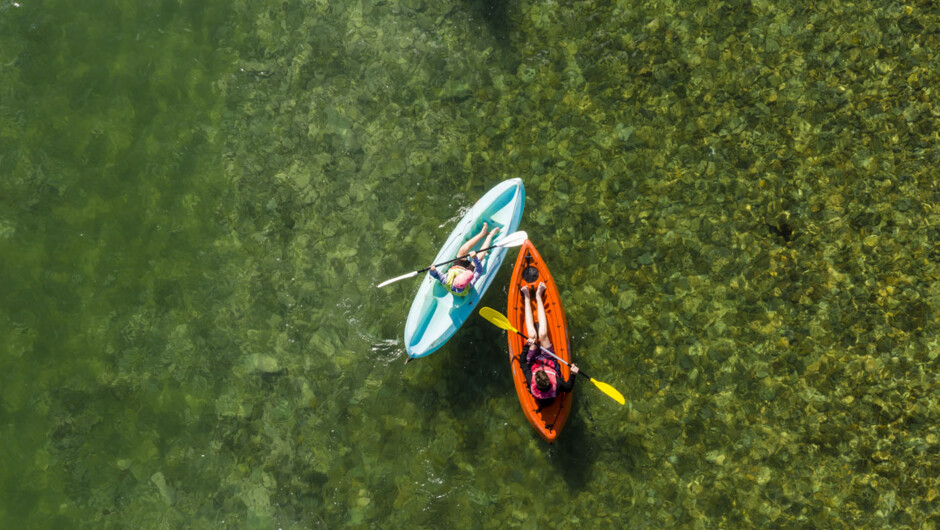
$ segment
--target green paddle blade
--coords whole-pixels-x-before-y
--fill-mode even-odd
[[[599,389],[604,393],[616,401],[621,405],[625,405],[625,399],[623,395],[613,387],[606,383],[598,381],[590,377],[590,381]]]

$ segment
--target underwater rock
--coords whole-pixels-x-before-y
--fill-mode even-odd
[[[250,356],[250,364],[253,369],[264,374],[274,374],[280,372],[281,370],[277,359],[272,356],[261,354],[254,354]]]
[[[176,493],[175,489],[167,485],[165,478],[162,472],[155,472],[150,478],[151,482],[157,487],[161,497],[168,505],[172,505],[176,499]]]

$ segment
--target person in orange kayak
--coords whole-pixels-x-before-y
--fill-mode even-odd
[[[445,274],[441,274],[433,265],[429,269],[429,274],[456,296],[466,296],[470,291],[470,285],[478,279],[485,272],[482,263],[486,253],[485,251],[478,254],[471,250],[482,237],[486,236],[482,249],[491,246],[492,239],[499,231],[499,227],[487,232],[487,223],[484,222],[480,232],[462,245],[458,251],[457,256],[466,256],[470,259],[465,258],[458,261],[451,266]]]
[[[520,362],[529,390],[541,405],[551,402],[560,392],[571,392],[574,387],[575,377],[579,370],[575,364],[570,364],[571,376],[569,380],[565,380],[561,374],[560,366],[556,360],[542,351],[539,346],[555,354],[554,348],[548,335],[547,326],[541,325],[537,332],[533,318],[530,295],[528,286],[522,286],[521,291],[525,300],[525,306],[526,328],[528,339],[526,343],[528,347],[524,364]],[[539,323],[546,323],[547,320],[542,297],[546,289],[545,283],[541,281],[536,292],[536,300],[539,319]]]

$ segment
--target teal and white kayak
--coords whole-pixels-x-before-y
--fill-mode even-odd
[[[470,293],[465,296],[455,296],[428,274],[424,276],[407,317],[404,333],[405,346],[409,357],[416,358],[429,355],[445,344],[468,318],[492,282],[509,248],[495,248],[488,251],[482,263],[484,272],[472,285]],[[481,231],[484,221],[489,229],[501,227],[491,244],[497,245],[501,238],[516,231],[521,221],[525,199],[525,190],[521,179],[513,178],[502,182],[491,189],[463,216],[442,247],[432,264],[452,259],[464,243]],[[482,239],[474,249],[479,250],[483,243]]]

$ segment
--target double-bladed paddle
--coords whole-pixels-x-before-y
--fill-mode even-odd
[[[481,316],[495,325],[505,330],[516,333],[523,337],[527,337],[525,335],[513,327],[506,316],[491,308],[487,307],[482,307],[479,312]],[[622,405],[626,403],[623,395],[613,387],[606,383],[600,382],[592,378],[579,368],[578,372],[586,377],[598,388],[607,395]],[[540,346],[542,351],[563,363],[570,366],[570,364],[548,350]]]
[[[478,253],[495,248],[505,248],[516,247],[522,245],[528,237],[526,231],[517,231],[502,237],[496,244],[476,251]],[[430,270],[430,266],[425,268],[402,275],[382,282],[376,287],[380,288],[395,282],[412,277]],[[466,258],[467,254],[432,266],[438,267]]]

